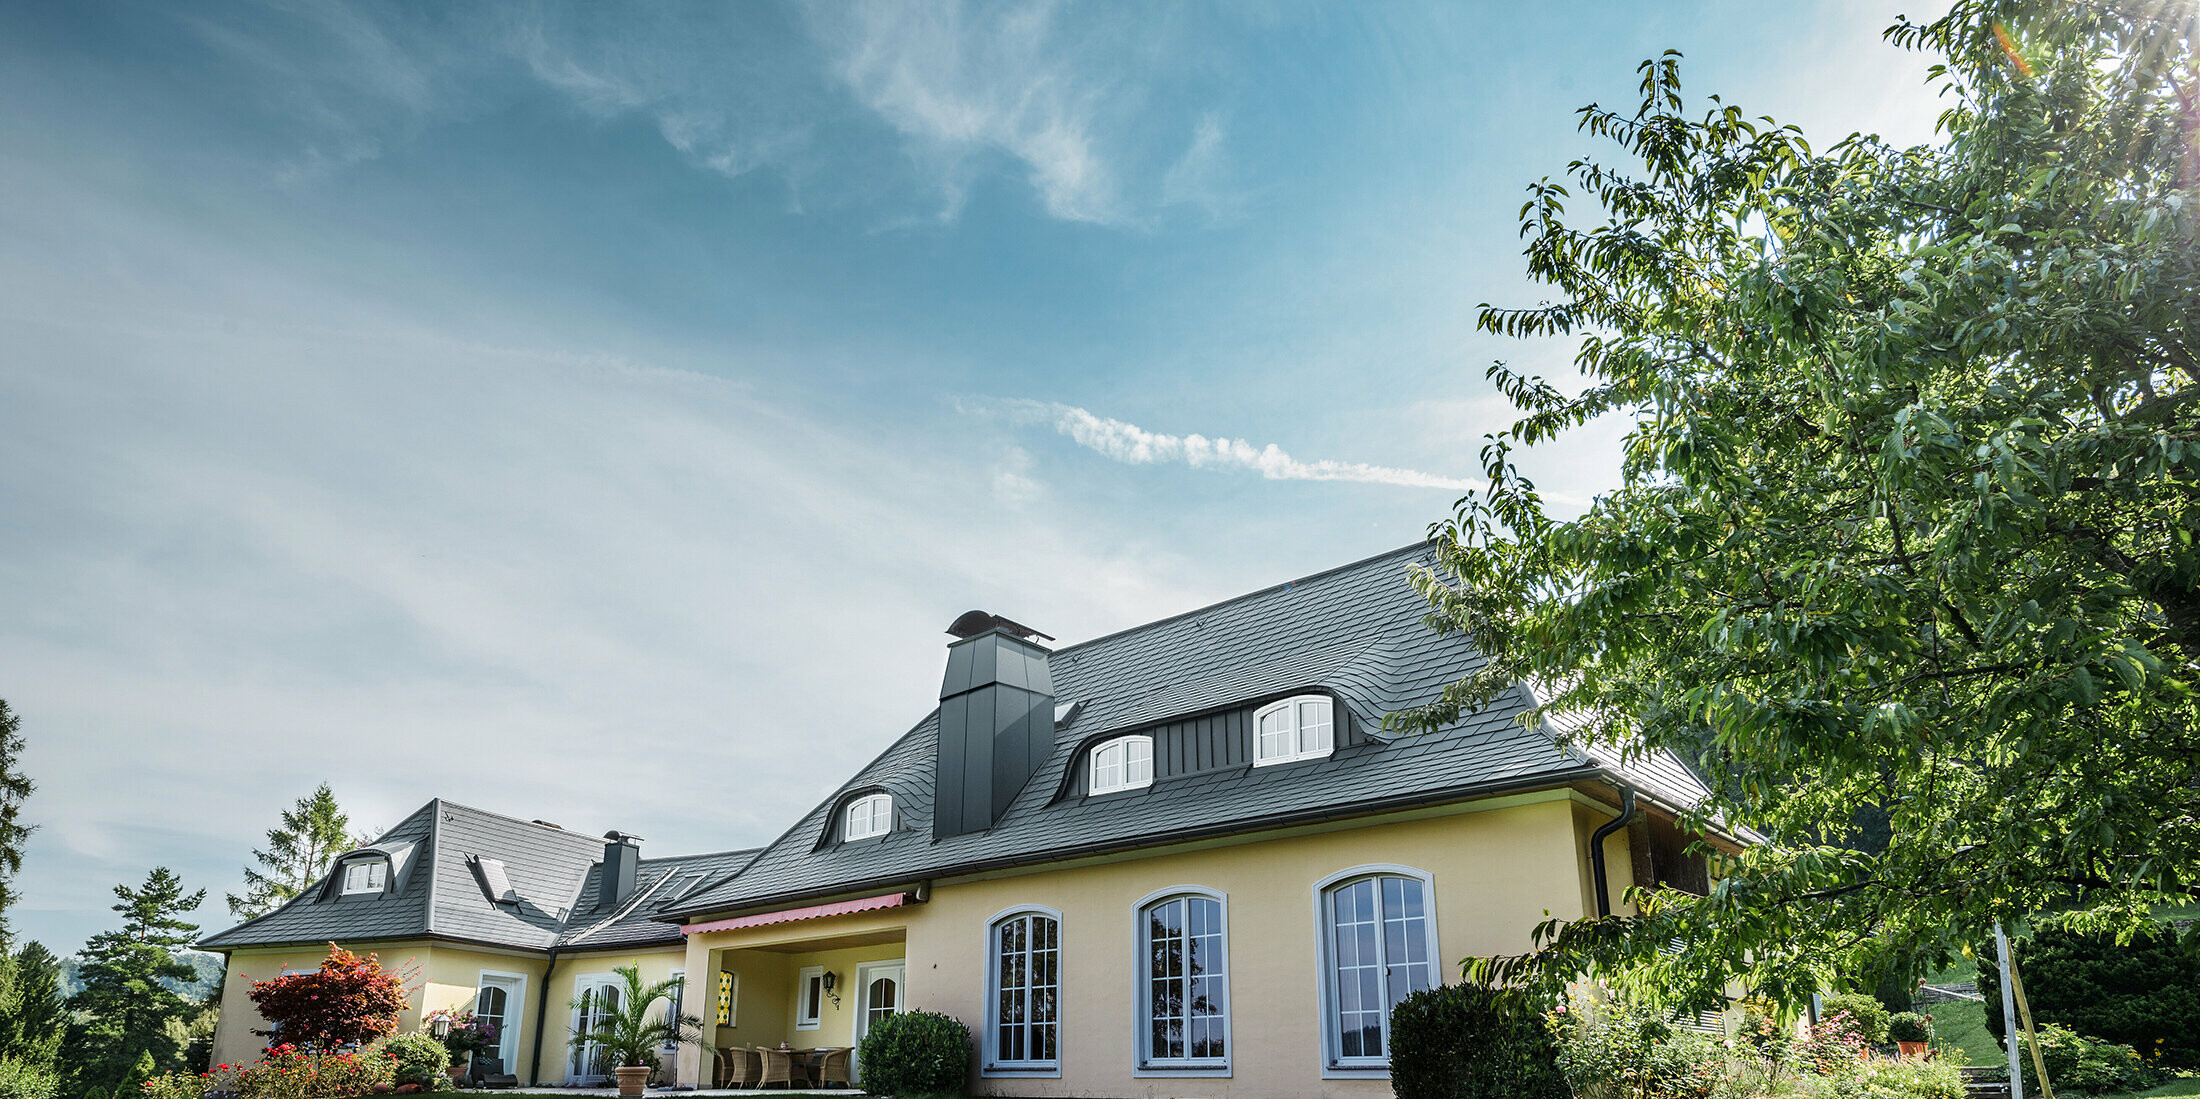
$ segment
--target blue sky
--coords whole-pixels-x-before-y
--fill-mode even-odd
[[[326,779],[363,827],[388,825],[431,796],[648,839],[645,855],[762,844],[931,707],[948,620],[982,606],[1073,642],[1407,543],[1445,514],[1507,410],[1482,379],[1489,359],[1564,372],[1568,348],[1504,343],[1472,331],[1477,303],[1531,301],[1514,236],[1522,186],[1592,149],[1572,128],[1583,102],[1632,103],[1636,61],[1671,46],[1688,53],[1688,86],[1803,125],[1821,143],[1856,129],[1922,141],[1936,112],[1919,60],[1878,42],[1895,4],[526,5],[0,4],[0,686],[23,717],[37,793],[17,929],[65,950],[107,923],[108,887],[164,862],[209,891],[208,928],[226,925],[219,899],[281,807]],[[1578,502],[1611,482],[1613,430],[1597,429],[1528,460],[1548,491]]]

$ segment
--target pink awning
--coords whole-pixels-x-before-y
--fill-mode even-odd
[[[686,935],[799,921],[897,907],[908,902],[903,892],[865,898],[841,901],[799,908],[729,918],[700,923],[682,925],[681,930]]]

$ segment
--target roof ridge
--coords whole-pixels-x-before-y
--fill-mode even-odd
[[[751,854],[761,850],[761,847],[731,849],[682,855],[662,856],[638,860],[638,865],[699,859],[744,854]]]
[[[1433,543],[1431,539],[1413,543],[1228,598],[1203,606],[1115,631],[1051,650],[1049,655],[1056,655],[1203,614],[1234,604],[1369,565],[1381,560],[1425,549]]]
[[[452,808],[459,809],[511,823],[547,829],[557,834],[600,844],[603,838],[539,820],[524,819],[511,815],[438,797],[434,799],[435,803]]]

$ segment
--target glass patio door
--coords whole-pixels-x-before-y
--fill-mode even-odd
[[[593,1031],[618,1011],[623,989],[615,977],[583,978],[579,986],[573,1020],[573,1033],[577,1035]],[[601,1047],[592,1041],[574,1050],[569,1069],[569,1082],[579,1084],[596,1084],[611,1079],[613,1066]]]

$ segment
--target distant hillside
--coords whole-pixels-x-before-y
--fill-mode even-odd
[[[224,963],[219,955],[190,951],[179,952],[179,958],[192,966],[196,972],[194,977],[188,980],[163,980],[163,985],[184,996],[195,1000],[204,998],[218,989],[224,973]],[[73,995],[81,989],[83,982],[79,976],[80,960],[73,956],[60,960],[60,983],[64,995]]]

